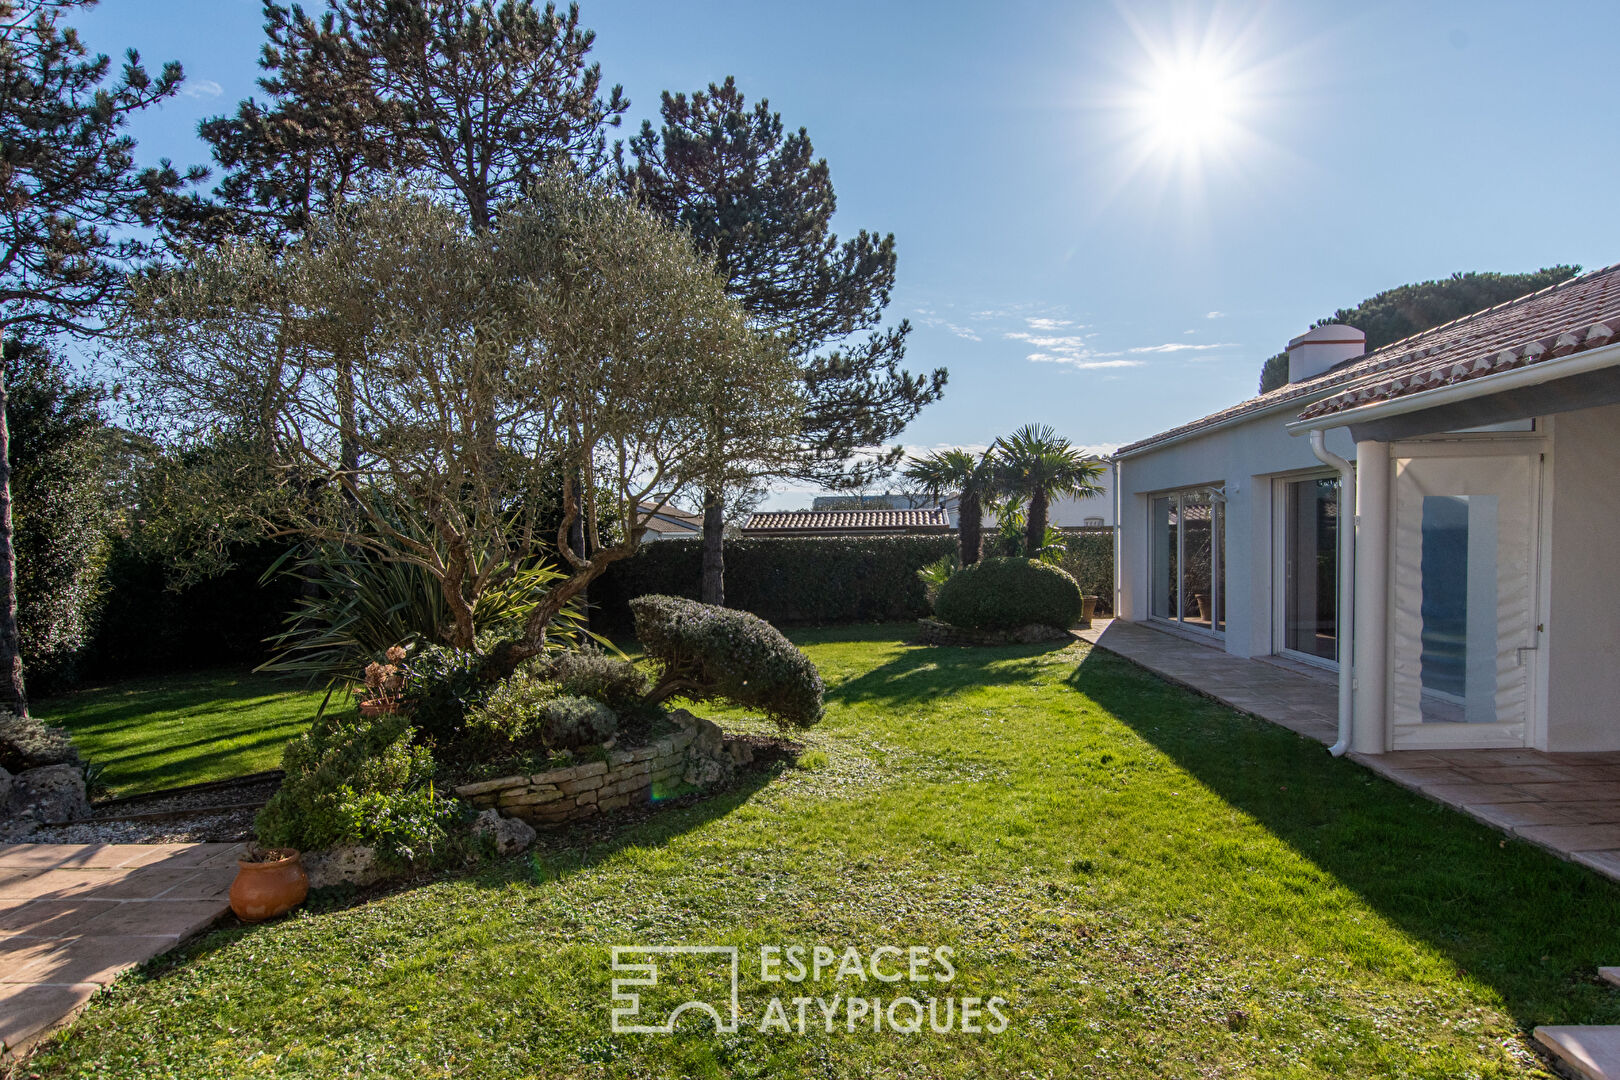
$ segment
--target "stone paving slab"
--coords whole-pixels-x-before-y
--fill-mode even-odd
[[[95,991],[129,968],[161,954],[219,920],[228,910],[228,891],[243,844],[18,844],[0,845],[0,1056],[15,1055],[76,1014]]]
[[[1620,1080],[1620,1026],[1604,1025],[1576,1026],[1545,1026],[1534,1029],[1534,1038],[1562,1064],[1587,1080]]]
[[[1397,751],[1374,755],[1351,753],[1349,758],[1390,780],[1620,882],[1620,752],[1550,753],[1527,749]],[[1136,623],[1098,619],[1080,638],[1130,660],[1171,682],[1329,745],[1337,738],[1337,676],[1297,662],[1247,659],[1231,656],[1213,645]]]

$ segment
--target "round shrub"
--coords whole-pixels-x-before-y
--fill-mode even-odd
[[[593,698],[621,715],[641,708],[651,688],[647,675],[630,662],[612,657],[592,645],[545,655],[528,666],[540,678],[556,684],[560,695]]]
[[[1062,569],[1034,560],[1007,557],[986,559],[958,571],[941,586],[934,606],[938,617],[949,624],[976,630],[1007,630],[1038,624],[1066,630],[1076,622],[1082,609],[1080,590],[1074,578]]]
[[[746,708],[757,709],[783,727],[807,728],[819,722],[822,715],[822,681],[812,661],[770,624],[751,614],[669,596],[642,596],[630,601],[638,639],[647,655],[662,665],[662,672],[650,698],[656,701],[679,694],[697,701],[723,699]]]
[[[613,735],[617,728],[617,716],[611,708],[591,698],[574,696],[554,697],[540,708],[539,724],[540,736],[548,749],[572,749],[601,743]]]

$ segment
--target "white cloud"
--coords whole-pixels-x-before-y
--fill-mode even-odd
[[[1174,342],[1156,345],[1132,347],[1126,351],[1135,354],[1173,353],[1188,351],[1204,351],[1238,347],[1232,343],[1220,343],[1198,344],[1179,342]]]
[[[223,92],[222,85],[212,80],[200,79],[186,82],[182,84],[182,92],[185,96],[198,99],[219,97]]]
[[[1045,317],[1029,317],[1025,320],[1030,329],[1044,331],[1052,331],[1073,325],[1071,320]]]
[[[1206,319],[1217,319],[1226,317],[1224,312],[1211,310],[1205,315]]]
[[[1139,360],[1123,359],[1094,359],[1084,356],[1058,355],[1037,352],[1029,354],[1027,359],[1033,362],[1061,364],[1079,370],[1089,370],[1127,368],[1142,366],[1144,362]]]

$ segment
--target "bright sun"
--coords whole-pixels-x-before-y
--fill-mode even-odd
[[[1233,79],[1226,73],[1203,61],[1186,61],[1157,66],[1140,100],[1142,118],[1153,140],[1160,149],[1176,153],[1195,152],[1216,147],[1228,139],[1235,125],[1237,98]]]

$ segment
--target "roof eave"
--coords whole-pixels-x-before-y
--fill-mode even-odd
[[[1157,450],[1283,411],[1299,411],[1320,400],[1330,396],[1340,388],[1287,398],[1279,402],[1241,413],[1161,439],[1144,441],[1134,447],[1115,452],[1108,460],[1113,462]]]
[[[1620,341],[1611,344],[1497,373],[1396,397],[1289,423],[1285,428],[1293,435],[1369,422],[1521,388],[1533,386],[1589,371],[1620,365]]]

